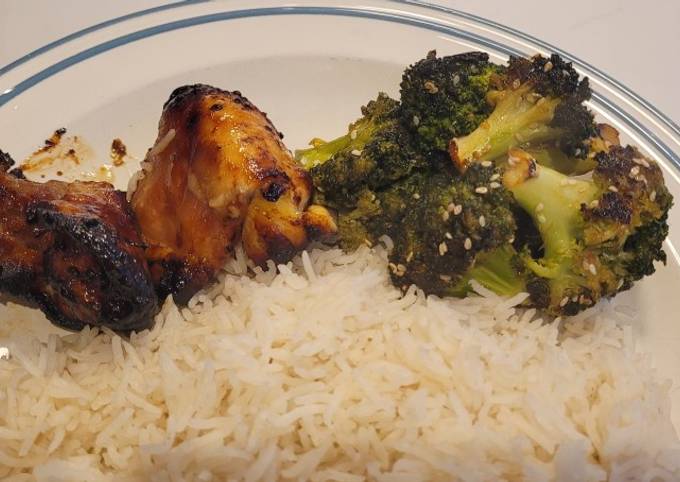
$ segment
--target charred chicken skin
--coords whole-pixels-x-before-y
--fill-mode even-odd
[[[123,193],[104,182],[54,182],[38,183],[26,180],[20,170],[9,171],[13,164],[10,157],[0,151],[0,278],[0,292],[25,303],[39,307],[54,324],[76,331],[87,325],[105,326],[118,331],[142,330],[152,323],[158,304],[135,220]]]
[[[131,202],[142,232],[151,273],[160,297],[173,293],[180,303],[211,281],[225,262],[232,247],[240,239],[248,256],[260,265],[270,258],[280,263],[286,261],[314,238],[335,232],[334,220],[324,208],[309,204],[312,186],[309,174],[299,166],[281,140],[282,136],[265,115],[237,91],[229,92],[205,85],[193,85],[176,88],[164,106],[156,143],[148,153]]]

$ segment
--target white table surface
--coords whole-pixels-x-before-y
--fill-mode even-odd
[[[521,30],[556,45],[605,71],[648,100],[677,123],[680,123],[680,94],[677,87],[680,82],[680,64],[676,57],[680,41],[680,0],[578,0],[537,2],[533,0],[439,0],[438,3],[479,15]],[[171,0],[58,0],[0,0],[0,67],[47,43],[75,31],[114,17],[166,3]]]

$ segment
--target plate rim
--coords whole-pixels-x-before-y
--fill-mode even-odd
[[[455,17],[467,19],[512,35],[530,42],[543,48],[559,54],[583,69],[592,72],[636,101],[651,112],[676,135],[680,136],[680,126],[659,108],[627,86],[604,71],[558,47],[537,37],[488,18],[461,10],[421,0],[385,0],[391,3],[413,6],[444,13]],[[20,57],[0,67],[0,77],[1,77],[33,59],[56,48],[92,33],[123,22],[157,13],[193,5],[211,3],[215,0],[182,0],[167,3],[129,13],[100,22],[70,33],[43,45]],[[279,8],[288,8],[285,4]],[[0,95],[1,100],[6,92]]]

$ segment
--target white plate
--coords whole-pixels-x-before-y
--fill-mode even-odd
[[[559,49],[493,22],[443,8],[382,0],[371,0],[350,8],[337,1],[326,2],[323,8],[306,1],[290,8],[263,1],[204,2],[171,4],[113,20],[60,41],[0,71],[0,147],[19,160],[30,154],[55,129],[62,126],[87,140],[95,154],[78,166],[59,166],[69,179],[109,163],[109,147],[116,136],[124,141],[135,160],[113,170],[115,184],[122,189],[153,141],[162,104],[174,88],[185,83],[209,83],[228,90],[240,90],[269,115],[291,148],[303,147],[309,138],[339,135],[359,113],[359,106],[375,96],[378,89],[396,95],[402,68],[435,48],[441,55],[473,50],[486,50],[496,61],[504,61],[509,53],[548,53]],[[623,296],[640,311],[636,327],[641,348],[651,355],[662,377],[673,379],[674,423],[680,428],[680,298],[680,256],[674,246],[680,246],[680,209],[675,208],[670,215],[671,233],[667,243],[668,263]],[[672,193],[680,200],[680,129],[643,100],[598,70],[560,52],[575,61],[580,71],[590,76],[595,92],[591,108],[662,165]]]

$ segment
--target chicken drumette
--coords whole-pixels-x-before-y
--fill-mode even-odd
[[[140,330],[149,326],[157,309],[157,299],[147,266],[138,229],[123,193],[115,190],[110,184],[101,182],[58,182],[35,183],[24,179],[20,170],[9,171],[13,163],[10,157],[0,151],[0,272],[0,292],[39,307],[53,323],[74,331],[88,325],[102,325],[120,331]]]
[[[335,232],[334,220],[324,208],[309,204],[312,186],[308,173],[299,166],[281,140],[281,135],[264,114],[238,92],[229,92],[205,85],[193,85],[176,88],[164,106],[157,141],[148,153],[131,202],[141,228],[152,275],[160,297],[174,293],[181,302],[209,282],[223,265],[233,245],[240,239],[248,256],[260,265],[270,258],[278,262],[286,261],[313,238]]]

